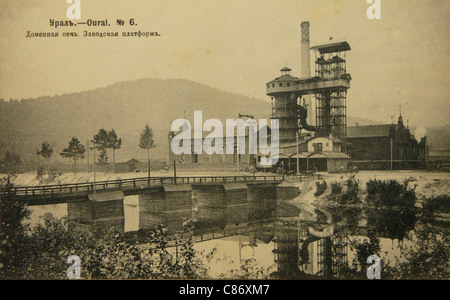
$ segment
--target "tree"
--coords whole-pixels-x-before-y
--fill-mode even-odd
[[[93,138],[94,147],[99,150],[107,149],[109,145],[109,137],[108,132],[104,129],[100,129],[99,131]]]
[[[72,158],[73,160],[73,168],[75,175],[76,173],[76,162],[79,158],[84,159],[86,150],[84,145],[82,145],[78,139],[76,137],[72,137],[71,141],[69,141],[69,146],[63,150],[64,151],[59,154],[64,158]]]
[[[115,151],[120,148],[122,144],[122,140],[117,135],[114,129],[107,131],[104,129],[100,129],[98,133],[94,136],[93,142],[96,149],[100,150],[100,155],[102,155],[104,160],[105,156],[107,158],[107,154],[106,153],[107,149],[112,149],[113,159],[113,167],[115,172]],[[106,158],[106,160],[105,165],[107,161],[107,159]]]
[[[53,153],[53,146],[52,146],[46,141],[42,143],[41,148],[41,149],[36,151],[36,154],[41,156],[48,161]]]
[[[97,164],[105,167],[105,174],[106,172],[106,166],[108,163],[108,156],[106,150],[107,149],[102,149],[101,148],[100,153],[98,156]]]
[[[108,157],[106,151],[109,145],[109,139],[108,132],[104,129],[100,129],[98,133],[94,136],[92,141],[94,145],[94,148],[99,150],[100,152],[97,162],[96,163],[96,159],[94,156],[94,164],[98,165],[102,165],[105,166],[105,173],[106,171],[106,165],[108,161]]]
[[[17,166],[19,166],[22,162],[21,158],[16,154],[9,151],[6,151],[4,159],[1,162],[2,167],[6,172],[14,174],[17,170]]]
[[[118,137],[114,129],[110,130],[107,135],[108,139],[108,143],[107,148],[111,148],[112,149],[113,157],[113,169],[115,173],[115,150],[120,149],[122,142],[121,138],[118,138]]]
[[[41,144],[41,149],[36,151],[36,154],[42,156],[45,160],[44,166],[40,166],[38,167],[36,179],[41,183],[39,184],[46,184],[51,182],[55,180],[57,176],[57,173],[55,169],[49,166],[49,160],[51,156],[53,153],[53,146],[52,146],[46,141]]]
[[[151,129],[147,123],[141,134],[139,146],[143,149],[147,149],[148,163],[148,177],[150,181],[150,149],[151,149],[157,146],[156,145],[153,138],[153,132],[152,127]]]
[[[22,259],[26,252],[21,245],[27,237],[27,231],[29,226],[22,221],[28,219],[31,213],[27,208],[26,203],[17,198],[14,189],[14,187],[9,178],[0,179],[0,190],[3,194],[0,198],[0,245],[3,267],[0,273],[0,278],[5,278],[5,275],[14,276],[17,274],[17,270],[23,265]]]
[[[412,243],[401,245],[401,253],[400,257],[395,257],[396,264],[387,269],[388,273],[396,279],[404,280],[409,279],[445,280],[450,278],[450,254],[448,247],[450,240],[447,227],[443,226],[444,227],[420,222],[416,224],[415,232],[415,237]]]

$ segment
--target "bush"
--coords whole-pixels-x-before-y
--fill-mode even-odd
[[[329,197],[328,195],[328,200],[335,202],[339,202],[342,192],[342,187],[338,182],[334,182],[332,183],[331,184],[331,189]]]
[[[441,195],[436,197],[427,199],[426,200],[423,206],[424,211],[432,214],[433,213],[450,213],[450,196],[446,195]]]
[[[415,195],[415,191],[411,189],[408,189],[408,181],[406,181],[402,184],[401,184],[394,180],[384,181],[375,180],[371,180],[366,183],[367,195],[367,200],[369,204],[376,206],[394,207],[396,206],[404,208],[411,208],[414,206],[416,197]]]
[[[327,183],[326,181],[318,182],[320,181],[316,182],[316,192],[314,194],[315,197],[318,197],[324,193],[327,188]]]
[[[360,204],[361,202],[359,195],[359,181],[354,178],[356,177],[352,176],[346,181],[346,190],[345,192],[340,199],[340,203],[343,204]]]

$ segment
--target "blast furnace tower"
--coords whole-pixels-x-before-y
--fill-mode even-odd
[[[301,79],[290,75],[291,69],[287,67],[281,68],[281,76],[271,81],[266,84],[267,95],[271,97],[272,103],[272,119],[279,119],[280,131],[280,144],[296,143],[296,136],[299,131],[303,130],[315,132],[315,136],[332,136],[345,141],[347,133],[346,103],[347,91],[350,87],[351,76],[347,73],[346,64],[346,52],[352,49],[346,41],[315,46],[310,48],[309,22],[301,22],[301,56],[302,62]],[[310,49],[315,51],[315,76],[310,76]],[[315,97],[315,112],[312,106],[311,97]],[[315,123],[313,127],[311,120],[315,117]]]

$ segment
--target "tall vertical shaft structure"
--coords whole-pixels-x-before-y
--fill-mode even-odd
[[[347,130],[347,119],[346,114],[347,106],[346,101],[347,95],[347,91],[350,86],[351,75],[347,74],[346,65],[346,51],[351,50],[347,42],[334,43],[317,46],[312,48],[316,52],[315,69],[315,76],[328,83],[332,83],[329,88],[324,89],[320,89],[315,92],[316,102],[316,125],[319,129],[317,134],[321,135],[331,135],[337,138],[346,140]]]
[[[310,23],[308,22],[302,22],[301,25],[301,77],[303,78],[307,78],[311,77],[310,58]]]
[[[301,23],[301,78],[311,78],[311,69],[310,46],[310,23],[306,21]],[[304,97],[307,111],[307,123],[310,125],[314,124],[313,101],[311,94]]]
[[[347,131],[346,103],[347,91],[350,87],[351,76],[346,71],[346,52],[352,49],[347,42],[328,43],[310,48],[310,22],[301,22],[301,79],[290,75],[291,69],[285,67],[281,69],[282,75],[266,84],[267,95],[272,98],[272,119],[278,119],[280,127],[280,143],[296,143],[296,135],[299,130],[315,131],[317,136],[331,136],[341,139],[345,142]],[[310,63],[310,50],[314,50],[316,54],[315,65],[315,76],[311,78]],[[311,126],[313,118],[312,95],[315,95],[315,126]]]

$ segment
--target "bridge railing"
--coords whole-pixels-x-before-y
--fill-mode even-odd
[[[117,190],[132,190],[144,188],[154,185],[173,184],[202,184],[225,183],[241,182],[245,183],[260,182],[267,182],[282,181],[284,176],[276,175],[270,175],[268,176],[205,176],[159,177],[151,177],[124,179],[82,183],[60,184],[55,185],[33,186],[17,187],[13,188],[17,196],[37,196],[42,195],[84,193],[89,193],[94,191]]]

